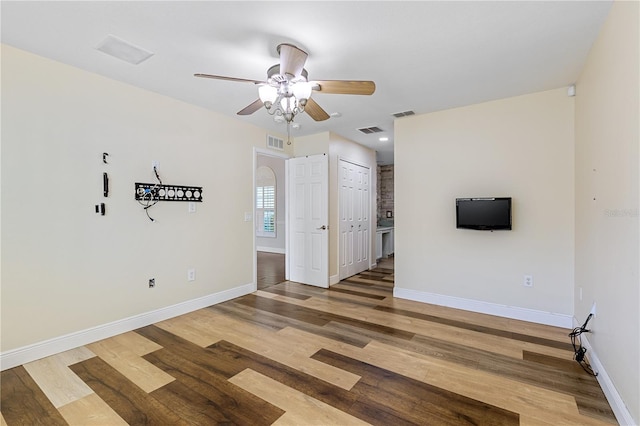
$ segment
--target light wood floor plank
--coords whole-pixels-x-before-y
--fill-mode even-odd
[[[54,406],[58,408],[72,402],[87,396],[94,392],[67,367],[72,364],[96,356],[92,352],[85,348],[78,348],[32,362],[25,364],[24,367]]]
[[[63,417],[70,425],[85,426],[102,426],[107,425],[111,426],[124,425],[128,425],[112,408],[95,393],[91,394],[58,408]]]
[[[141,350],[131,350],[130,348],[119,343],[119,339],[115,338],[110,338],[88,345],[88,348],[115,369],[145,391],[149,393],[171,382],[174,378],[145,360],[137,353]]]
[[[129,349],[136,355],[141,357],[154,351],[162,349],[161,346],[132,331],[111,337],[111,340],[115,343]]]
[[[247,369],[228,380],[232,383],[244,389],[286,411],[284,415],[273,424],[280,425],[352,425],[365,425],[369,424],[318,400],[286,386],[253,370]]]

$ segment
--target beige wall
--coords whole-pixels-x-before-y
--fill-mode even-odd
[[[396,287],[419,293],[569,316],[573,314],[574,192],[574,102],[563,89],[543,92],[397,120],[395,124],[395,237]],[[460,197],[483,197],[508,196],[513,198],[513,230],[492,232],[455,229],[455,198]],[[534,275],[534,287],[523,287],[524,274]]]
[[[639,59],[640,47],[639,38],[640,2],[616,2],[591,51],[576,87],[576,211],[575,317],[582,324],[595,301],[596,315],[589,325],[595,332],[587,336],[595,352],[636,423],[640,423],[640,331],[639,225],[639,115],[640,74]]]
[[[265,147],[265,131],[212,112],[2,45],[2,348],[3,352],[252,283],[253,237],[252,222],[244,222],[244,212],[252,212],[253,146]],[[148,212],[157,220],[152,224],[134,198],[134,182],[154,182],[151,160],[160,160],[160,174],[164,183],[203,186],[203,203],[198,203],[196,214],[188,214],[186,202],[160,202]],[[108,172],[112,189],[107,199],[102,196],[102,171]],[[105,201],[107,214],[103,217],[94,213],[94,205]],[[196,282],[186,282],[187,268],[196,268]],[[148,278],[156,278],[156,288],[148,289]],[[108,165],[102,164],[102,152],[109,152]]]

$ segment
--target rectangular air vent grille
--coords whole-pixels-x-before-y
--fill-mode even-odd
[[[414,111],[408,110],[409,111],[400,112],[392,114],[392,115],[397,118],[413,115],[416,113]]]
[[[267,135],[267,147],[274,149],[280,150],[284,150],[284,140],[270,135]]]
[[[383,130],[376,126],[372,127],[366,128],[363,128],[357,129],[363,133],[367,134],[378,133],[383,132]]]

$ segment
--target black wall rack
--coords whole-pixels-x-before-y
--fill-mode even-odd
[[[171,185],[148,183],[141,183],[135,182],[135,199],[141,201],[145,200],[150,201],[177,201],[202,202],[202,187],[178,185]]]

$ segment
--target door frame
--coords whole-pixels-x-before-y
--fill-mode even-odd
[[[256,176],[258,156],[267,156],[282,159],[285,164],[285,180],[284,184],[285,198],[285,211],[279,214],[284,214],[285,221],[282,232],[285,232],[285,279],[288,279],[289,274],[288,269],[288,237],[287,233],[288,221],[288,178],[286,175],[287,171],[287,160],[292,157],[285,153],[275,152],[269,149],[254,147],[252,155],[253,156],[252,185],[252,218],[253,252],[253,292],[257,291],[257,254],[255,213],[256,209]]]

